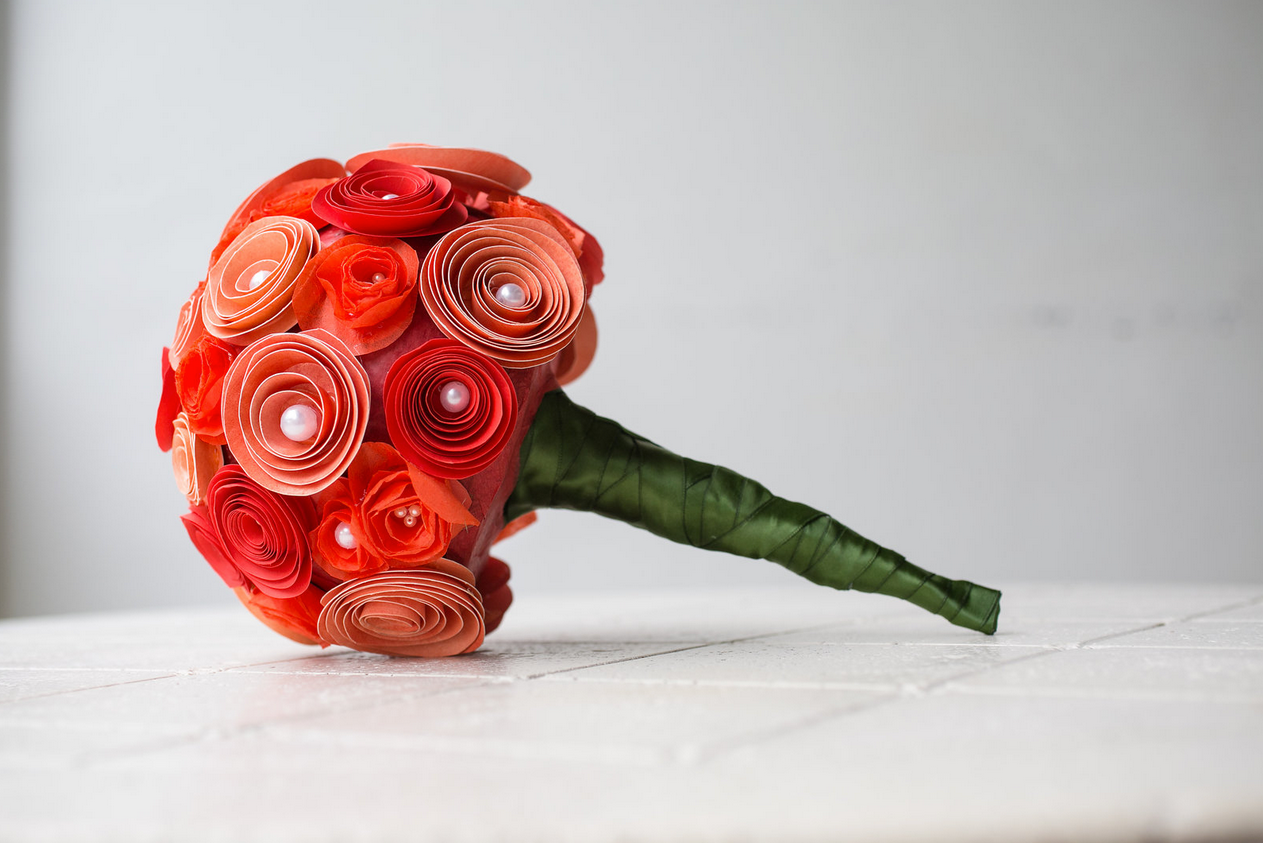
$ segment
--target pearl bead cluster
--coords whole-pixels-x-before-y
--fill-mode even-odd
[[[392,514],[397,518],[401,519],[406,527],[410,528],[415,526],[422,513],[421,507],[414,505],[410,507],[400,507],[394,510]]]

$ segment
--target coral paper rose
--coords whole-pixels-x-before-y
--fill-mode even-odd
[[[203,299],[203,321],[207,332],[235,345],[245,345],[274,332],[285,331],[297,324],[292,305],[293,288],[308,260],[319,250],[319,235],[315,226],[305,220],[282,216],[264,218],[247,226],[232,242],[210,269]]]
[[[261,487],[247,476],[239,466],[227,465],[218,471],[210,482],[206,497],[207,514],[222,555],[222,560],[215,560],[205,553],[209,562],[217,569],[226,561],[240,576],[266,595],[277,598],[294,597],[306,591],[311,582],[312,569],[306,536],[315,521],[314,509],[308,499],[281,496]]]
[[[529,367],[549,361],[574,338],[587,299],[583,277],[574,254],[564,237],[547,221],[526,217],[487,220],[468,224],[444,236],[425,257],[421,272],[421,297],[431,318],[445,334],[513,369]]]
[[[199,438],[190,428],[188,416],[185,412],[180,412],[173,424],[172,453],[173,471],[179,488],[193,506],[202,504],[211,479],[224,465],[221,446]]]
[[[317,628],[323,592],[313,585],[295,597],[285,598],[272,597],[248,585],[233,589],[236,596],[254,616],[276,632],[300,644],[329,646],[321,641]]]
[[[468,217],[467,207],[458,202],[449,180],[420,168],[382,160],[372,160],[359,167],[354,174],[329,185],[318,192],[312,203],[313,212],[323,220],[337,227],[356,234],[392,237],[413,237],[442,234],[464,224]]]
[[[411,247],[399,240],[351,235],[338,239],[318,253],[308,264],[296,284],[293,301],[299,326],[304,329],[322,328],[337,336],[358,356],[384,349],[401,336],[411,323],[417,304],[416,288],[419,266],[417,255]]]
[[[350,464],[364,436],[368,419],[369,388],[367,374],[348,348],[340,340],[325,331],[274,334],[257,341],[237,355],[224,381],[223,416],[225,436],[232,453],[246,473],[265,488],[288,495],[311,495],[331,485]]]
[[[480,472],[497,458],[511,437],[517,421],[516,392],[506,373],[498,363],[474,352],[453,339],[434,339],[399,357],[391,367],[384,383],[386,420],[392,442],[407,461],[436,477],[464,478]]]
[[[471,572],[457,563],[441,558],[430,568],[382,573],[344,583],[325,594],[318,622],[318,634],[322,640],[367,652],[404,656],[437,657],[471,652],[481,646],[485,633],[483,606]]]
[[[412,567],[426,564],[442,557],[456,532],[477,522],[450,483],[428,475],[408,465],[396,450],[385,443],[367,442],[361,448],[348,473],[350,496],[356,507],[360,532],[369,552],[392,567]]]
[[[178,316],[176,333],[168,353],[170,365],[174,368],[178,367],[185,353],[206,333],[202,318],[203,300],[206,284],[204,279],[182,307]]]
[[[187,415],[187,423],[190,430],[204,440],[225,445],[221,412],[223,381],[238,348],[208,335],[204,335],[184,353],[175,374],[175,382],[181,405]]]
[[[436,146],[424,144],[394,144],[387,148],[363,153],[350,158],[346,167],[353,172],[376,160],[423,168],[433,174],[442,176],[472,196],[480,192],[485,193],[514,194],[529,183],[531,175],[525,168],[501,154],[478,149]]]
[[[388,570],[388,563],[373,552],[366,540],[357,504],[347,480],[341,479],[316,496],[316,503],[320,510],[320,522],[309,536],[316,566],[328,576],[340,581]]]

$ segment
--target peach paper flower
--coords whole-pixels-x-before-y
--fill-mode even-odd
[[[189,418],[186,412],[180,412],[173,423],[172,456],[173,470],[178,487],[192,505],[197,506],[203,502],[211,479],[224,463],[222,448],[217,444],[201,439],[190,429]]]

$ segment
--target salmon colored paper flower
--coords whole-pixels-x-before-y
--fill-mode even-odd
[[[392,442],[408,462],[435,477],[462,478],[474,475],[495,461],[510,439],[517,421],[516,392],[507,374],[497,362],[472,351],[456,340],[434,339],[399,357],[389,370],[384,383],[386,421]]]
[[[169,351],[170,366],[178,368],[186,352],[206,333],[202,317],[202,301],[206,285],[205,279],[197,287],[181,309],[178,317],[176,333]]]
[[[428,253],[421,268],[421,298],[430,316],[445,334],[513,369],[535,366],[550,360],[574,338],[586,299],[584,281],[576,259],[564,237],[550,223],[534,218],[504,218],[471,223],[444,236]]]
[[[348,472],[350,497],[355,506],[360,530],[367,550],[393,568],[423,565],[443,557],[456,531],[478,524],[451,483],[426,474],[407,464],[395,449],[386,443],[365,442]]]
[[[300,644],[327,646],[320,638],[317,628],[323,592],[314,586],[309,587],[298,596],[287,598],[275,598],[247,585],[233,589],[236,596],[254,616],[276,632]]]
[[[222,560],[236,570],[241,578],[269,596],[279,598],[294,597],[306,591],[311,582],[312,569],[306,536],[315,522],[314,508],[309,499],[280,496],[258,485],[239,466],[227,465],[215,474],[210,482],[206,497],[206,510],[221,552]],[[218,569],[217,561],[204,553],[211,564]]]
[[[480,192],[485,193],[514,194],[529,184],[531,176],[528,171],[505,156],[484,150],[414,144],[394,144],[387,148],[357,155],[347,162],[347,169],[355,173],[372,161],[379,160],[423,168],[433,174],[442,176],[472,196]]]
[[[390,237],[413,237],[442,234],[463,224],[468,218],[467,208],[458,201],[450,180],[423,169],[382,160],[372,160],[360,166],[352,175],[331,184],[319,191],[312,203],[313,212],[326,222],[355,234]]]
[[[224,437],[221,411],[223,380],[239,348],[204,334],[184,355],[175,373],[175,382],[181,405],[187,415],[188,428],[201,439],[221,445],[227,443]]]
[[[399,338],[411,323],[418,301],[416,290],[419,268],[416,252],[401,240],[350,235],[332,242],[310,261],[297,281],[293,298],[294,310],[299,326],[305,330],[319,327],[339,338],[358,356],[383,349]]]
[[[223,385],[223,419],[225,436],[232,453],[248,476],[269,490],[289,495],[312,495],[332,484],[351,463],[364,436],[368,420],[369,390],[367,374],[348,348],[334,336],[322,330],[270,335],[245,348],[234,360]]]
[[[322,519],[309,536],[315,565],[332,579],[342,581],[389,570],[389,562],[374,553],[366,539],[357,503],[351,492],[349,481],[341,478],[314,498]]]
[[[235,345],[246,345],[266,335],[287,330],[297,324],[292,305],[294,285],[307,262],[319,250],[319,235],[315,227],[305,220],[282,216],[261,219],[247,226],[233,241],[211,268],[203,301],[203,322],[208,333]]]
[[[173,422],[172,456],[173,470],[178,487],[192,505],[200,505],[203,501],[211,479],[224,465],[222,448],[217,444],[201,439],[191,430],[187,413],[181,412]]]
[[[587,283],[587,292],[591,294],[591,287],[603,281],[603,252],[596,238],[552,206],[528,197],[519,195],[508,197],[502,201],[492,200],[488,202],[487,211],[495,218],[516,217],[527,217],[539,219],[549,223],[563,235],[578,259],[579,264]]]
[[[317,630],[322,640],[367,652],[401,656],[436,657],[472,652],[480,646],[485,636],[484,610],[472,575],[466,568],[450,560],[439,559],[429,568],[382,573],[344,583],[323,595]]]

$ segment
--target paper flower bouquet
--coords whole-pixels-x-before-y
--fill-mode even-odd
[[[531,176],[504,156],[470,149],[401,144],[338,161],[307,160],[258,187],[233,213],[210,257],[209,269],[179,314],[175,339],[162,353],[163,388],[156,425],[159,446],[171,452],[176,479],[191,508],[181,519],[193,544],[251,612],[272,629],[296,641],[401,656],[443,656],[472,652],[497,627],[512,599],[507,564],[490,555],[494,543],[529,524],[540,507],[592,511],[697,547],[772,560],[818,584],[898,596],[971,630],[995,632],[999,592],[926,572],[813,508],[772,495],[763,486],[724,468],[683,458],[571,402],[560,387],[578,378],[593,358],[598,333],[588,300],[603,277],[601,247],[589,233],[557,209],[520,194]]]

